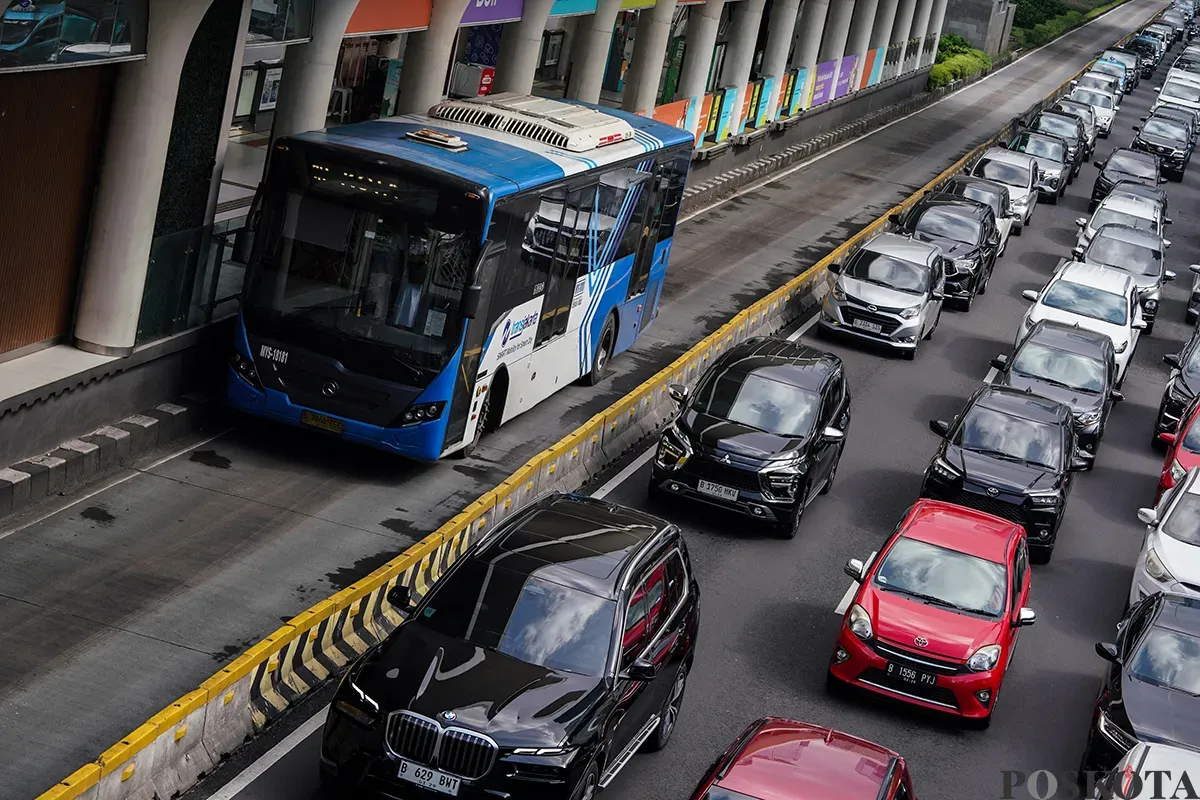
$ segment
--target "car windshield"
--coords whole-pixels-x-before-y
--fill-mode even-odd
[[[785,379],[793,368],[772,366],[749,370],[734,368],[717,369],[705,380],[697,391],[692,410],[778,436],[795,437],[805,436],[811,433],[821,401],[819,393],[798,387]]]
[[[1060,102],[1056,108],[1070,115],[1077,116],[1086,126],[1094,124],[1094,115],[1090,107],[1080,103],[1064,102]]]
[[[1200,638],[1181,632],[1157,627],[1151,629],[1130,661],[1129,671],[1133,676],[1147,683],[1200,697]]]
[[[923,294],[929,290],[930,270],[925,266],[887,255],[862,249],[851,259],[845,271],[847,277],[886,287],[911,294]]]
[[[1012,373],[1024,377],[1046,380],[1073,390],[1096,394],[1100,393],[1104,387],[1105,367],[1102,361],[1079,354],[1044,345],[1033,341],[1027,341],[1017,353],[1010,369]]]
[[[1001,197],[998,192],[981,187],[975,184],[967,184],[951,188],[950,193],[988,205],[999,219],[1004,214],[1001,202]]]
[[[1093,67],[1093,71],[1117,78],[1123,78],[1125,71],[1124,66],[1114,61],[1106,61],[1102,60],[1096,62]]]
[[[1153,161],[1139,157],[1125,151],[1115,151],[1109,159],[1106,167],[1142,178],[1151,179],[1155,178],[1156,173]]]
[[[1173,69],[1178,69],[1189,72],[1195,72],[1200,71],[1200,60],[1191,59],[1184,57],[1180,57],[1173,66]]]
[[[1061,433],[1057,427],[976,405],[969,412],[954,436],[953,443],[967,450],[1032,464],[1050,469],[1058,469],[1061,462]]]
[[[1072,99],[1097,107],[1104,109],[1111,109],[1115,106],[1111,95],[1097,91],[1086,89],[1077,89],[1070,94]]]
[[[997,618],[1004,613],[1007,594],[1007,577],[1004,565],[905,536],[897,539],[877,571],[874,583],[879,590],[912,596],[918,601],[939,605],[945,604],[961,610]]]
[[[1183,449],[1194,454],[1200,454],[1200,423],[1199,425],[1193,417],[1193,422],[1188,426],[1180,444]],[[1197,531],[1200,531],[1200,523],[1198,523]]]
[[[1162,268],[1162,257],[1160,252],[1152,248],[1119,239],[1101,230],[1090,244],[1084,256],[1083,261],[1117,268],[1135,275],[1154,276],[1161,274]]]
[[[498,559],[471,558],[434,592],[417,622],[444,635],[547,669],[591,676],[604,675],[616,620],[617,606],[615,602],[539,577],[537,569],[532,573],[505,568],[500,554]]]
[[[1065,159],[1065,149],[1061,142],[1056,141],[1043,137],[1030,136],[1020,143],[1020,149],[1029,154],[1047,159],[1052,161],[1061,162]]]
[[[1170,511],[1159,527],[1161,531],[1172,538],[1193,546],[1200,546],[1200,495],[1185,492],[1181,494],[1178,501]]]
[[[1041,299],[1041,303],[1049,308],[1060,310],[1118,325],[1124,325],[1128,322],[1129,302],[1124,296],[1070,281],[1061,279],[1056,281]]]
[[[1200,103],[1200,87],[1194,85],[1190,83],[1177,80],[1169,80],[1163,85],[1160,95],[1163,98],[1180,100],[1190,103]]]
[[[1095,213],[1088,226],[1093,230],[1097,230],[1103,226],[1111,224],[1127,226],[1141,230],[1153,232],[1155,228],[1153,220],[1116,210],[1112,208],[1101,206]]]
[[[1024,189],[1028,187],[1030,174],[1028,167],[1001,161],[984,158],[976,165],[972,172],[974,176],[996,181],[1003,184]]]
[[[1090,74],[1080,78],[1078,84],[1081,87],[1099,89],[1097,90],[1108,91],[1112,89],[1114,81],[1111,76],[1095,74]]]
[[[979,242],[981,234],[981,223],[975,218],[944,207],[933,207],[924,211],[915,224],[914,232],[948,239],[958,242],[974,245]]]
[[[1035,122],[1035,129],[1063,136],[1069,139],[1075,139],[1078,135],[1077,124],[1075,120],[1069,119],[1059,116],[1040,116]]]
[[[1159,136],[1185,142],[1188,135],[1187,127],[1179,122],[1158,117],[1151,117],[1143,126],[1142,133],[1152,135]]]

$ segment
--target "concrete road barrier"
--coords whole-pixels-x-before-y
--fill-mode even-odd
[[[666,388],[672,384],[694,385],[706,368],[724,352],[751,337],[770,335],[814,313],[831,286],[827,266],[850,256],[872,235],[889,227],[888,216],[907,210],[920,196],[971,165],[989,147],[1016,134],[1019,120],[1028,119],[1061,96],[1086,67],[987,141],[973,149],[918,191],[842,244],[807,270],[744,310],[625,397],[532,459],[433,533],[375,572],[300,614],[109,749],[40,796],[39,800],[164,800],[184,790],[317,687],[339,674],[350,662],[387,637],[403,619],[385,598],[395,585],[409,586],[416,598],[424,595],[465,550],[495,525],[546,492],[578,490],[663,427],[676,410]]]

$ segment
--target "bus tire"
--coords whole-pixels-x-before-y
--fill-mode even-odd
[[[585,377],[586,384],[593,386],[598,385],[606,376],[615,344],[616,330],[616,323],[613,315],[608,315],[597,342],[596,350],[593,357],[593,366],[591,370]]]

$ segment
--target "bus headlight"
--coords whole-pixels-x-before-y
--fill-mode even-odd
[[[431,403],[414,404],[404,411],[391,427],[398,425],[412,425],[434,420],[440,417],[445,407],[445,402],[440,401]]]
[[[240,354],[235,352],[230,359],[230,366],[239,377],[247,383],[257,389],[263,389],[262,384],[252,360],[245,357]]]

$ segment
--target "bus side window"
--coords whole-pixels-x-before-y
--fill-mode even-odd
[[[528,242],[529,228],[538,207],[538,197],[529,195],[509,199],[497,204],[493,212],[492,234],[498,238],[506,237],[508,245],[507,253],[496,280],[496,295],[505,300],[492,307],[499,314],[535,297],[534,287],[545,280],[535,268]]]
[[[687,175],[690,167],[691,155],[690,149],[676,154],[667,154],[662,165],[664,175],[667,179],[667,188],[660,225],[659,241],[672,237],[679,216]]]

